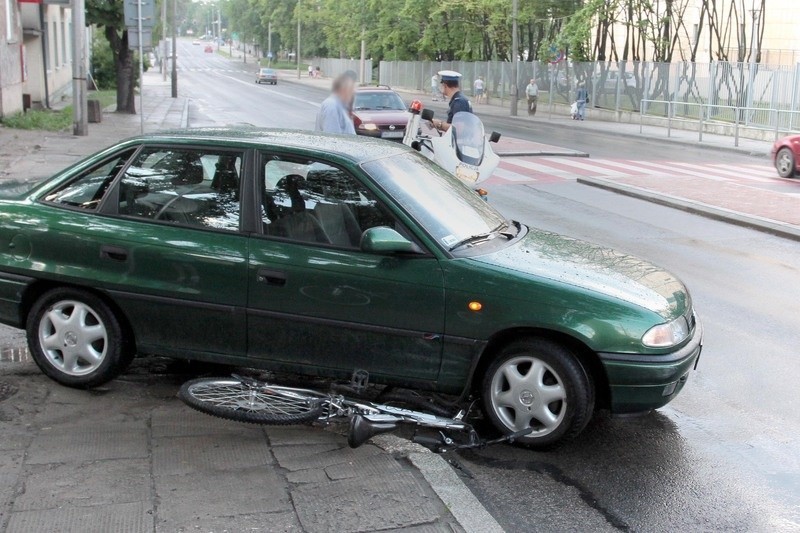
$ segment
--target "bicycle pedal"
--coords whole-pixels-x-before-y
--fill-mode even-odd
[[[353,389],[359,394],[363,393],[367,388],[369,384],[369,374],[366,370],[360,369],[355,369],[351,377],[350,386]]]

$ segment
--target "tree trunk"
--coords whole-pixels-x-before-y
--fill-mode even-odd
[[[110,44],[115,62],[116,78],[117,85],[116,89],[117,93],[117,112],[135,114],[135,95],[136,77],[134,71],[134,54],[128,47],[128,35],[127,31],[123,31],[121,37],[114,28],[105,27],[105,35]]]

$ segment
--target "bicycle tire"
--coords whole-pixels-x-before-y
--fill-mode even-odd
[[[321,394],[314,396],[305,391],[299,392],[295,389],[264,384],[262,388],[255,390],[235,378],[202,378],[189,381],[183,384],[178,393],[179,398],[191,408],[216,417],[242,422],[265,425],[288,425],[308,423],[317,419],[323,414],[327,396]]]

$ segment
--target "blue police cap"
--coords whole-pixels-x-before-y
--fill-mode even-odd
[[[443,70],[438,72],[441,82],[460,82],[460,78],[462,77],[461,73],[451,70]]]

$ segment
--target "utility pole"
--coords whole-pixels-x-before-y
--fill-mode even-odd
[[[361,34],[361,43],[360,66],[360,83],[365,85],[366,81],[365,75],[366,73],[366,61],[365,54],[366,56],[365,48],[366,50],[365,39],[365,27],[366,26],[362,25]]]
[[[139,105],[140,127],[140,133],[144,134],[143,86],[144,60],[143,53],[143,44],[144,38],[143,34],[142,13],[142,3],[146,0],[137,0],[138,45],[139,65]]]
[[[518,0],[512,0],[512,72],[511,81],[512,85],[510,93],[511,94],[510,111],[510,116],[517,116],[518,112],[518,26]]]
[[[161,68],[163,77],[162,81],[166,82],[167,78],[167,38],[167,29],[168,25],[167,18],[167,0],[161,0],[162,14],[161,13],[162,27],[162,39],[163,43],[162,47]]]
[[[296,53],[297,75],[297,79],[301,79],[300,58],[301,32],[301,26],[300,19],[298,13],[297,26],[297,48]]]
[[[271,61],[273,56],[272,49],[272,28],[271,19],[268,23],[268,65],[271,66]]]
[[[88,113],[86,95],[86,60],[85,37],[85,0],[72,0],[72,16],[73,38],[72,46],[73,54],[73,134],[77,136],[86,136],[88,132]]]
[[[177,59],[177,53],[176,49],[177,43],[177,0],[173,0],[172,11],[172,50],[171,93],[172,98],[178,98],[178,83],[176,59]]]

